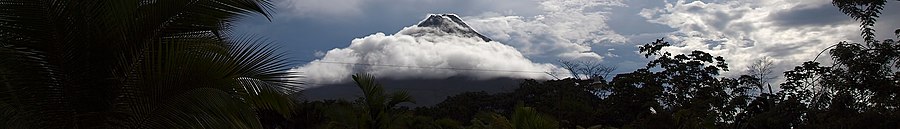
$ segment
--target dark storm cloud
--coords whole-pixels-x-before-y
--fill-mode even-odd
[[[882,14],[876,23],[876,34],[878,39],[892,38],[896,39],[895,30],[900,29],[900,17],[900,13],[893,13],[896,12],[900,12],[900,1],[893,1],[886,4]]]
[[[375,16],[418,16],[425,13],[454,13],[464,15],[470,15],[479,14],[485,12],[510,12],[519,15],[534,15],[540,11],[536,8],[539,6],[537,1],[505,0],[493,0],[489,1],[481,0],[452,0],[454,1],[434,0],[277,0],[276,2],[280,10],[287,12],[285,15],[306,20],[333,20],[354,19]],[[413,15],[398,15],[400,14],[415,14]]]
[[[786,10],[777,12],[770,17],[775,23],[781,26],[812,26],[833,25],[852,21],[835,7],[828,5],[818,5],[820,6],[808,7],[803,7]]]

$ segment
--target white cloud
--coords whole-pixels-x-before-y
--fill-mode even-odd
[[[526,58],[514,48],[494,41],[486,42],[478,38],[445,33],[441,34],[411,35],[418,33],[439,31],[433,28],[412,26],[405,28],[396,34],[392,35],[387,35],[383,33],[377,33],[361,38],[353,39],[349,47],[333,49],[325,53],[324,57],[292,70],[303,74],[305,81],[316,84],[329,84],[349,81],[350,75],[363,72],[386,78],[426,78],[430,79],[457,76],[465,76],[486,79],[499,77],[549,79],[551,77],[543,72],[563,71],[559,68],[550,64],[535,63]]]
[[[543,10],[544,14],[531,17],[515,16],[504,16],[497,13],[486,13],[480,16],[468,17],[466,19],[473,28],[493,39],[513,46],[521,51],[527,56],[551,55],[553,58],[569,60],[602,60],[602,56],[591,51],[591,45],[603,43],[616,42],[624,42],[628,40],[624,37],[610,30],[605,22],[607,19],[606,13],[609,7],[616,6],[625,6],[618,0],[548,0],[541,2],[539,8]]]
[[[316,58],[320,58],[324,57],[326,53],[322,51],[318,50],[317,49],[314,53],[314,55]]]
[[[684,53],[694,50],[700,50],[725,57],[732,71],[726,74],[736,75],[742,73],[745,67],[759,58],[768,57],[774,59],[779,71],[786,70],[803,62],[811,60],[821,51],[829,46],[842,41],[853,39],[858,39],[858,29],[857,24],[850,22],[843,22],[834,24],[818,25],[791,26],[779,24],[772,16],[798,7],[811,5],[830,6],[828,1],[801,2],[769,0],[755,1],[732,1],[720,3],[707,3],[700,1],[687,2],[682,0],[672,3],[667,3],[664,8],[644,9],[640,14],[652,22],[667,25],[678,30],[666,36],[668,41],[672,41],[675,47],[668,48],[667,50],[678,53]],[[834,12],[834,15],[843,15],[839,12]]]
[[[330,50],[318,60],[292,70],[304,73],[306,82],[327,84],[347,81],[351,74],[363,72],[372,73],[380,77],[393,78],[444,78],[454,76],[469,76],[481,78],[507,77],[548,79],[553,77],[541,72],[555,72],[559,75],[566,75],[563,70],[553,64],[537,63],[530,61],[536,56],[549,56],[554,59],[577,60],[602,60],[602,55],[591,51],[591,45],[614,42],[626,42],[626,38],[613,32],[605,23],[608,7],[624,6],[620,0],[541,0],[536,6],[541,10],[540,14],[533,16],[515,16],[516,12],[505,12],[507,16],[499,15],[502,10],[494,10],[479,16],[463,18],[476,30],[494,40],[489,42],[463,36],[445,35],[419,27],[408,27],[393,35],[378,33],[361,38],[354,39],[349,47]],[[491,72],[464,70],[430,69],[434,67],[461,69],[481,69],[498,70]],[[337,8],[337,12],[350,14],[359,13],[358,11]],[[367,64],[376,64],[376,66],[347,65],[341,63]],[[288,0],[296,4],[307,2],[304,0]],[[534,71],[539,73],[527,72],[501,72],[504,71]],[[354,7],[369,6],[364,3],[360,5],[350,4]],[[340,13],[328,14],[320,12],[316,15],[332,15]],[[420,32],[431,32],[425,35],[416,35]],[[431,1],[417,3],[442,3]],[[411,2],[403,1],[396,4],[405,4]],[[392,66],[406,66],[415,68],[396,67]],[[615,55],[610,53],[603,53],[603,55]],[[515,5],[526,6],[530,4]]]

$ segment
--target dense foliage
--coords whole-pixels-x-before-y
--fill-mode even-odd
[[[256,38],[235,36],[228,31],[231,22],[245,16],[253,14],[266,14],[270,4],[267,0],[24,0],[0,0],[0,128],[8,129],[29,128],[262,128],[256,111],[275,111],[284,114],[290,114],[293,101],[287,95],[295,90],[298,83],[289,79],[291,74],[286,72],[290,66],[272,46]]]

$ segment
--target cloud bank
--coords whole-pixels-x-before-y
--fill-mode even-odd
[[[537,63],[531,61],[513,47],[494,41],[486,42],[480,38],[450,33],[433,33],[441,31],[435,28],[411,26],[404,28],[398,33],[391,35],[377,33],[361,38],[354,39],[348,47],[332,49],[324,53],[323,57],[291,70],[305,76],[304,81],[314,84],[332,84],[350,81],[349,76],[356,73],[370,73],[382,78],[407,79],[415,78],[426,79],[437,79],[458,76],[465,76],[486,79],[501,77],[522,78],[547,79],[553,78],[544,72],[555,72],[564,70],[551,64]]]
[[[695,50],[700,50],[725,57],[732,71],[725,75],[730,75],[742,74],[743,70],[754,61],[764,57],[770,57],[776,63],[776,71],[783,71],[807,61],[811,60],[821,51],[829,46],[842,41],[857,39],[858,27],[856,22],[836,20],[833,15],[843,16],[843,14],[835,9],[822,9],[826,8],[833,8],[828,1],[782,1],[772,0],[750,1],[733,1],[714,3],[709,3],[701,1],[691,1],[679,0],[675,2],[666,3],[665,7],[641,10],[640,15],[652,22],[667,25],[677,30],[669,34],[666,39],[673,42],[675,46],[665,49],[677,53],[685,53]],[[802,19],[814,17],[797,17],[816,14],[828,22],[823,22],[813,19]],[[791,14],[794,13],[811,13],[811,10],[819,10],[811,14]]]
[[[544,60],[587,60],[598,61],[603,59],[603,56],[592,51],[592,45],[614,42],[619,43],[627,41],[625,37],[615,33],[610,29],[605,22],[608,18],[606,15],[610,7],[619,6],[625,6],[620,0],[548,0],[540,2],[539,7],[544,13],[531,17],[518,16],[514,15],[502,15],[499,13],[486,13],[480,16],[468,17],[466,20],[476,29],[495,40],[511,45],[521,51],[527,56]]]

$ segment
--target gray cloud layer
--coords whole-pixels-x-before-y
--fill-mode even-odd
[[[841,24],[845,24],[849,22],[854,22],[845,15],[843,15],[836,7],[829,5],[825,4],[816,5],[806,6],[801,5],[798,7],[782,10],[770,16],[773,21],[780,26],[821,26]]]

